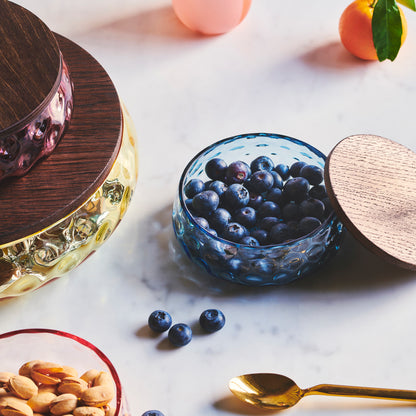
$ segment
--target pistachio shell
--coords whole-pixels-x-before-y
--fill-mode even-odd
[[[6,389],[2,387],[1,389],[0,387],[0,397],[4,397],[5,396],[10,395],[10,394]]]
[[[18,374],[24,376],[30,377],[31,375],[31,371],[33,366],[36,364],[42,363],[42,361],[40,360],[33,360],[23,364],[19,369]]]
[[[24,400],[11,396],[4,396],[0,398],[0,416],[33,416],[33,410],[28,406]]]
[[[106,405],[113,399],[114,395],[114,388],[107,386],[95,386],[89,388],[82,393],[81,399],[85,405],[90,406],[96,406],[100,407]]]
[[[7,388],[9,389],[11,393],[18,397],[26,400],[30,398],[38,393],[38,388],[34,381],[28,377],[19,375],[11,376],[7,384]]]
[[[0,372],[0,385],[4,385],[5,384],[9,381],[10,377],[14,376],[15,374],[11,372]]]
[[[82,374],[80,378],[87,382],[90,386],[92,386],[94,380],[100,372],[98,370],[92,369],[87,371],[83,374]]]
[[[58,396],[51,402],[49,407],[50,413],[56,416],[60,416],[68,413],[72,413],[78,404],[78,400],[76,396],[70,393],[66,393]]]
[[[51,392],[55,394],[57,394],[57,385],[50,385],[41,384],[38,388],[38,393],[45,392]]]
[[[103,408],[105,412],[105,416],[114,416],[115,414],[116,408],[112,406],[106,406]]]
[[[93,382],[93,386],[109,386],[113,387],[114,385],[112,377],[109,372],[106,372],[102,371],[95,377]]]
[[[87,406],[81,406],[76,408],[73,412],[73,416],[105,416],[105,412],[102,408]]]
[[[33,412],[40,413],[46,413],[49,411],[49,407],[52,401],[57,397],[54,393],[46,391],[42,391],[28,400],[27,404],[32,408]]]
[[[64,368],[60,365],[55,363],[41,361],[35,364],[31,368],[31,376],[34,381],[38,383],[50,385],[57,384],[59,383],[61,379],[60,375],[64,372]]]
[[[79,397],[81,396],[82,392],[88,388],[88,383],[84,380],[80,378],[74,377],[67,377],[63,378],[59,385],[57,389],[59,393],[71,393]]]

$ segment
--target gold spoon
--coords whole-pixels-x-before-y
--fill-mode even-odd
[[[229,387],[231,391],[236,397],[245,402],[258,407],[268,409],[283,409],[291,407],[298,403],[301,398],[307,395],[327,395],[366,398],[372,398],[398,400],[416,401],[416,391],[393,389],[349,386],[326,384],[321,384],[305,389],[298,387],[294,381],[285,376],[276,374],[266,373],[259,373],[257,374],[247,374],[232,378],[229,383]]]

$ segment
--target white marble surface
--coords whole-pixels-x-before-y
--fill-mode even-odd
[[[105,352],[115,364],[124,385],[132,416],[140,416],[144,411],[155,407],[168,416],[258,415],[254,409],[239,404],[227,391],[228,378],[245,372],[278,372],[294,378],[303,387],[324,382],[416,389],[414,347],[416,340],[415,320],[416,274],[387,265],[348,236],[339,255],[318,274],[286,287],[252,289],[220,282],[195,269],[178,251],[172,236],[170,210],[183,165],[199,150],[218,139],[245,132],[265,131],[285,134],[303,139],[326,153],[341,139],[354,133],[373,133],[388,137],[416,150],[414,131],[416,44],[416,15],[406,9],[409,26],[408,38],[395,62],[369,63],[356,60],[340,46],[336,24],[347,1],[317,0],[309,2],[254,1],[245,22],[228,34],[216,37],[200,37],[191,33],[175,18],[169,0],[75,0],[68,2],[49,0],[17,0],[42,18],[51,28],[86,48],[107,70],[132,115],[139,137],[140,165],[139,182],[128,213],[110,240],[78,269],[31,294],[0,303],[1,332],[27,327],[59,328],[90,340]],[[415,409],[403,404],[364,400],[309,397],[286,413],[296,415],[412,415]],[[148,314],[159,307],[170,311],[175,322],[194,324],[195,336],[187,347],[171,349],[163,336],[153,337],[146,328]],[[196,322],[202,310],[212,307],[222,308],[228,321],[222,331],[208,336],[198,333]]]

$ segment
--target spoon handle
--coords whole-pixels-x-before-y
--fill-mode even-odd
[[[366,398],[373,398],[399,400],[416,401],[416,391],[395,389],[379,388],[365,387],[349,386],[326,384],[321,384],[304,390],[304,395],[327,395],[342,396]]]

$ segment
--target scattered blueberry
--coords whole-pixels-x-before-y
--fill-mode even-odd
[[[260,170],[253,173],[250,178],[246,183],[249,190],[254,192],[257,194],[261,194],[269,190],[273,187],[274,183],[274,178],[271,172],[264,170]]]
[[[237,210],[236,210],[233,216],[234,220],[242,225],[247,228],[251,228],[255,226],[256,222],[256,211],[254,208],[246,206]]]
[[[199,193],[205,190],[205,185],[203,181],[199,179],[192,179],[185,185],[184,190],[185,194],[187,198],[192,198]]]
[[[299,176],[300,175],[300,171],[306,164],[305,162],[299,161],[292,164],[289,169],[289,174],[294,178]]]
[[[205,166],[205,171],[208,177],[213,180],[222,180],[225,178],[225,174],[227,169],[227,163],[223,160],[219,158],[215,158],[210,160],[209,160]]]
[[[169,329],[172,323],[172,319],[169,313],[165,311],[161,310],[154,310],[150,315],[148,319],[148,326],[149,326],[151,330],[161,333]]]
[[[231,184],[235,183],[242,184],[250,177],[251,173],[250,167],[246,163],[242,161],[235,161],[228,166],[226,170],[226,177],[227,183]]]
[[[279,164],[275,166],[274,171],[278,173],[283,180],[287,180],[288,179],[290,175],[289,168],[287,165],[283,164]]]
[[[303,177],[308,180],[311,186],[318,185],[323,181],[324,174],[323,176],[323,171],[320,167],[313,165],[306,165],[301,168],[299,174],[302,178]]]
[[[161,412],[157,410],[149,410],[142,414],[142,416],[163,416],[165,415]]]
[[[231,214],[226,209],[222,208],[219,208],[214,211],[211,214],[208,218],[212,228],[213,228],[219,233],[223,232],[222,231],[228,224],[231,220]]]
[[[193,208],[198,214],[205,215],[209,214],[217,209],[219,202],[219,198],[218,194],[210,190],[206,190],[208,191],[203,191],[194,196],[192,204]]]
[[[222,197],[222,201],[225,207],[231,211],[233,211],[237,209],[245,206],[248,204],[250,196],[249,197],[249,192],[243,185],[235,183],[229,186],[227,190],[223,193]]]
[[[295,177],[288,180],[285,184],[283,189],[286,197],[290,200],[297,202],[299,202],[306,198],[308,193],[309,187],[309,182],[305,178],[301,177]]]
[[[168,338],[171,343],[175,346],[179,347],[187,345],[191,340],[192,338],[192,331],[190,327],[186,324],[182,323],[178,323],[178,324],[173,325],[170,329],[168,333]]]
[[[222,237],[227,240],[239,243],[243,237],[247,236],[247,229],[242,225],[238,223],[234,222],[230,222],[225,228],[222,233]]]
[[[251,171],[254,172],[262,170],[270,171],[274,168],[274,164],[272,160],[267,156],[259,156],[252,161],[250,165]]]
[[[209,309],[202,312],[199,319],[200,324],[203,329],[208,332],[211,333],[215,332],[223,328],[225,324],[225,317],[222,311],[215,309]]]

